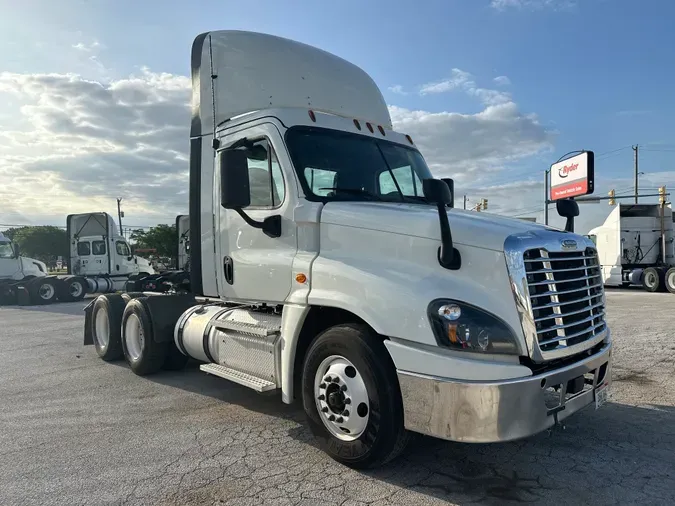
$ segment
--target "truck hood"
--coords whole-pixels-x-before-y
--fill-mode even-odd
[[[399,203],[365,202],[329,202],[323,208],[321,215],[321,223],[381,231],[404,235],[440,240],[440,228],[437,208],[427,205]],[[564,231],[527,221],[501,217],[492,214],[448,208],[448,216],[454,244],[470,246],[503,252],[505,239],[512,234],[529,232],[536,235],[537,231],[553,230],[565,233]]]
[[[24,277],[30,275],[38,277],[47,276],[47,268],[45,263],[36,259],[21,256],[23,257],[20,257],[21,261],[22,269]]]

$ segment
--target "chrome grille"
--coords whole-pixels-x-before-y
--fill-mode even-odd
[[[544,249],[530,249],[525,251],[523,256],[526,278],[534,324],[539,347],[543,353],[561,348],[574,346],[594,338],[606,330],[603,290],[601,273],[596,250],[589,247],[582,251],[566,252],[550,252]]]

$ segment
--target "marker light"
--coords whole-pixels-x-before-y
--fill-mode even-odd
[[[381,125],[378,125],[378,129],[383,136],[386,136],[384,129]]]
[[[354,124],[358,130],[361,130],[361,126],[358,120],[356,119],[353,120]]]
[[[412,138],[409,136],[411,135],[407,135],[405,136],[407,140],[408,140],[411,145],[414,144]]]
[[[309,115],[310,119],[314,122],[316,122],[316,117],[314,111],[310,110],[309,111]]]
[[[367,121],[366,125],[368,129],[371,133],[374,133],[374,130],[372,125],[368,122]]]

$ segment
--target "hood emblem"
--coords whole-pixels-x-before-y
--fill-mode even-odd
[[[567,250],[576,249],[577,247],[577,241],[575,240],[570,239],[566,239],[561,241],[561,243],[562,249]]]

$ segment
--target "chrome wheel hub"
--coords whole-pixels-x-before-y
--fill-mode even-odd
[[[346,441],[352,441],[360,437],[367,427],[370,411],[368,393],[362,375],[350,361],[343,357],[335,355],[327,358],[320,364],[315,375],[314,388],[315,399],[320,418],[330,433],[339,439]]]
[[[135,361],[141,357],[144,344],[144,336],[141,323],[139,319],[135,314],[130,314],[126,321],[124,330],[125,342],[130,358]]]

